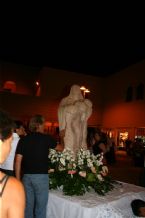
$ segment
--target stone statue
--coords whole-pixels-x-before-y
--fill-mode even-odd
[[[71,88],[70,93],[69,95],[61,100],[58,110],[58,114],[59,128],[61,141],[64,146],[64,148],[72,150],[75,154],[76,154],[79,149],[82,148],[87,149],[87,121],[90,116],[92,112],[92,104],[90,100],[84,98],[78,85],[73,85]]]

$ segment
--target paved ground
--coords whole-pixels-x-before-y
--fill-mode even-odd
[[[117,151],[116,154],[116,163],[110,166],[108,166],[110,174],[111,175],[113,179],[129,183],[137,185],[139,185],[139,179],[140,175],[143,170],[143,168],[141,167],[134,167],[133,161],[132,161],[131,157],[127,156],[125,151]]]

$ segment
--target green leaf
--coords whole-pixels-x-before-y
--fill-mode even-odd
[[[88,182],[95,182],[96,180],[95,174],[91,173],[88,173],[86,179]]]

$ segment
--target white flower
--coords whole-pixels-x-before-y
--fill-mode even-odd
[[[55,173],[53,174],[53,171],[57,172],[58,171],[63,171],[68,172],[69,175],[70,173],[70,178],[72,178],[79,174],[81,177],[88,178],[88,174],[89,175],[91,175],[94,179],[93,181],[95,184],[98,179],[100,183],[104,181],[106,179],[105,176],[107,176],[108,170],[107,166],[104,166],[103,161],[103,153],[96,155],[96,156],[88,151],[90,150],[85,150],[81,148],[78,152],[76,156],[75,156],[73,152],[68,149],[64,149],[63,152],[57,152],[56,150],[52,149],[50,149],[49,156],[51,163],[57,163],[53,166],[57,167],[53,169],[50,169],[49,173],[52,172],[52,174],[50,174],[52,177],[52,179],[54,175],[55,178]],[[53,185],[53,178],[52,181],[50,177],[50,179],[50,184]],[[100,190],[102,193],[106,191],[104,190]],[[85,186],[85,182],[83,185]],[[80,182],[82,182],[81,179]]]
[[[73,169],[76,169],[76,165],[77,164],[73,163]]]
[[[72,158],[70,156],[66,156],[66,159],[69,160]]]
[[[64,167],[60,166],[59,167],[59,171],[64,171],[66,169]]]
[[[99,174],[98,173],[97,177],[99,181],[104,181],[103,177]]]
[[[98,160],[97,160],[96,159],[97,166],[100,166],[104,164],[100,161]]]
[[[79,175],[85,178],[86,176],[86,171],[81,171],[80,170]]]
[[[102,170],[104,173],[108,173],[108,167],[107,166],[104,166],[103,165]]]
[[[62,158],[60,158],[60,161],[64,167],[66,165],[65,162],[66,161]]]
[[[94,173],[96,173],[96,168],[95,167],[91,167],[91,171]]]

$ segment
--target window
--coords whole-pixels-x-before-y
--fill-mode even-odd
[[[126,97],[126,102],[129,102],[133,100],[133,90],[132,86],[130,86],[127,88]]]
[[[137,86],[136,91],[136,99],[139,100],[144,99],[144,85],[145,84],[141,83]]]

